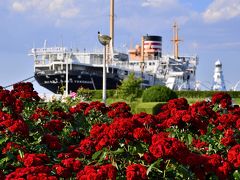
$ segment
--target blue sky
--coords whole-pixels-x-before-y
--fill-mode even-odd
[[[187,55],[196,54],[199,56],[199,63],[197,71],[197,79],[209,87],[213,80],[214,62],[218,59],[222,62],[223,66],[224,76],[227,88],[230,88],[240,80],[240,37],[239,33],[240,29],[240,0],[115,0],[115,47],[119,49],[140,43],[141,36],[147,34],[163,36],[163,54],[167,54],[172,53],[172,25],[174,21],[177,21],[180,27],[179,37],[184,41],[180,43],[180,55],[189,54]],[[0,0],[0,20],[1,24],[0,43],[0,85],[5,86],[17,82],[33,75],[33,59],[27,56],[28,52],[33,46],[42,48],[45,38],[49,45],[60,45],[62,41],[64,45],[68,47],[91,50],[102,48],[97,39],[97,32],[100,31],[105,34],[109,34],[109,0],[5,0]],[[40,92],[46,92],[34,82],[35,89]]]

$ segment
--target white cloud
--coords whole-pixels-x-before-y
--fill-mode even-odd
[[[64,0],[53,0],[52,2],[51,0],[48,6],[48,11],[50,12],[59,11],[57,10],[62,10],[63,9],[65,4],[64,5]]]
[[[13,10],[17,12],[23,12],[27,9],[25,7],[22,3],[18,2],[13,2],[12,7]]]
[[[235,17],[240,16],[240,1],[238,0],[214,0],[209,6],[203,14],[204,21],[207,22],[211,23],[212,22],[216,22],[224,20],[227,20]]]
[[[144,0],[144,3],[143,1],[142,6],[158,7],[160,7],[166,10],[166,9],[170,8],[169,9],[174,7],[178,5],[178,0]]]
[[[189,45],[194,49],[198,49],[200,46],[201,45],[197,42],[193,42]]]
[[[168,20],[170,23],[171,24],[175,21],[182,25],[187,23],[190,21],[199,17],[199,14],[195,11],[192,9],[191,4],[187,3],[178,1],[180,0],[143,0],[142,4],[140,4],[144,7],[149,7],[153,13],[157,14],[156,18],[158,19],[161,17]]]
[[[74,17],[77,16],[78,12],[79,14],[79,9],[77,8],[70,8],[72,9],[68,9],[64,11],[61,13],[61,17],[68,18]]]
[[[76,3],[78,2],[75,0],[12,0],[11,3],[11,9],[16,12],[26,12],[28,11],[36,13],[41,14],[41,17],[43,14],[47,14],[49,18],[49,14],[57,16],[63,18],[71,18],[77,16],[79,12],[79,8],[78,10]]]

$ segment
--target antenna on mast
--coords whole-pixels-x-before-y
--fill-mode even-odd
[[[174,22],[173,29],[173,40],[172,38],[173,45],[174,49],[173,47],[174,51],[174,57],[176,60],[179,56],[179,42],[183,40],[180,40],[178,34],[179,29],[177,24],[178,23]]]
[[[48,47],[47,46],[47,40],[44,40],[44,48]]]

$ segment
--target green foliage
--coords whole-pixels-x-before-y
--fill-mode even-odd
[[[59,94],[63,95],[66,89],[65,85],[62,84],[58,90],[58,94]]]
[[[87,89],[81,87],[81,89],[80,87],[77,91],[77,97],[83,101],[88,101],[92,100],[93,92],[91,90]]]
[[[157,86],[153,86],[147,89],[143,92],[142,99],[143,102],[166,102],[171,99],[177,98],[177,94],[172,90],[165,86],[155,85]]]
[[[71,93],[70,94],[68,97],[64,97],[66,103],[71,106],[78,104],[80,102],[86,101],[88,102],[92,100],[93,98],[93,96],[94,92],[92,90],[83,88],[82,87],[78,89],[76,93],[75,92]]]
[[[56,109],[60,109],[64,111],[67,111],[68,109],[68,107],[66,103],[56,100],[51,102],[46,103],[47,105],[47,109],[51,112],[55,111]]]
[[[233,173],[233,176],[235,180],[240,179],[240,174],[238,170],[234,170],[236,171]]]
[[[142,84],[142,79],[140,78],[137,79],[135,78],[133,73],[130,73],[128,77],[122,81],[122,83],[117,89],[117,97],[123,98],[131,102],[137,98],[141,92],[140,87],[141,82]]]

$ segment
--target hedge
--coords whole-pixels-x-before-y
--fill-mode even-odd
[[[218,91],[174,91],[177,93],[178,97],[193,98],[201,98],[212,97],[213,94],[217,92]],[[240,91],[224,91],[227,93],[233,98],[240,98]]]
[[[178,96],[178,97],[193,98],[204,98],[211,97],[217,91],[175,91]],[[93,91],[93,98],[96,99],[101,99],[102,97],[102,90],[90,90]],[[240,91],[225,91],[233,98],[240,98]],[[112,98],[113,98],[116,93],[116,90],[114,89],[110,89],[112,90],[107,90],[107,97]],[[137,98],[141,98],[142,94],[144,90],[143,89]]]
[[[96,99],[101,99],[102,97],[102,90],[91,90],[93,93],[93,97],[91,98]],[[106,93],[108,98],[110,98],[114,97],[116,90],[110,89],[112,90],[107,90]]]

